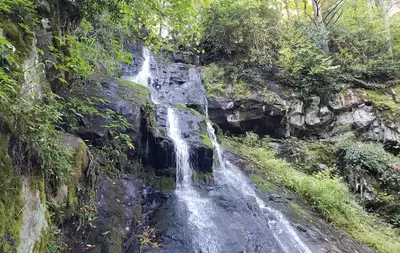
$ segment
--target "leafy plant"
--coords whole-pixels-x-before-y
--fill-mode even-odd
[[[202,40],[202,45],[209,53],[229,59],[235,59],[241,62],[247,62],[255,64],[266,64],[270,65],[276,57],[277,42],[279,27],[278,21],[280,17],[279,13],[272,7],[273,1],[245,0],[217,0],[212,2],[210,8],[205,8],[201,14]]]
[[[335,86],[338,73],[337,71],[339,67],[333,64],[333,59],[329,56],[325,55],[323,51],[314,43],[303,34],[301,32],[288,29],[287,32],[281,41],[281,48],[279,52],[280,57],[277,63],[282,68],[280,75],[281,79],[288,85],[298,88],[304,95],[309,96],[315,95],[320,96],[322,100],[326,102],[336,92],[336,86]]]

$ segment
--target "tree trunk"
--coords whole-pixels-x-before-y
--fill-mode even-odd
[[[314,17],[314,21],[317,27],[321,32],[322,36],[320,41],[320,45],[322,49],[325,53],[329,53],[329,46],[328,42],[327,33],[325,25],[323,21],[322,13],[320,3],[318,0],[312,0],[312,4]]]
[[[393,57],[393,52],[391,40],[390,24],[389,19],[389,11],[388,4],[386,0],[380,0],[380,5],[381,3],[383,18],[384,16],[385,28],[386,46],[388,54],[392,57]]]
[[[297,15],[297,22],[301,23],[300,22],[300,13],[299,4],[298,0],[295,0],[296,11]]]
[[[289,7],[288,2],[288,0],[284,0],[285,8],[288,20],[290,20],[291,16]]]

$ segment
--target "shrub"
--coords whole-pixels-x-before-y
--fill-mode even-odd
[[[206,8],[201,14],[202,40],[203,47],[210,53],[221,56],[228,59],[236,58],[242,62],[246,62],[258,64],[270,64],[276,57],[276,52],[279,22],[280,13],[271,6],[271,1],[249,0],[216,0],[211,3],[210,8]]]
[[[312,41],[299,31],[295,31],[291,29],[287,29],[287,32],[281,41],[282,46],[279,52],[279,56],[278,65],[281,69],[280,77],[284,83],[297,88],[305,95],[308,96],[316,95],[326,102],[333,95],[336,90],[335,82],[338,74],[337,70],[339,66],[334,66],[332,58],[324,54],[322,50]]]

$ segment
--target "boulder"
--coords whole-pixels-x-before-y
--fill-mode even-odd
[[[376,117],[376,115],[372,106],[360,106],[360,107],[356,109],[353,113],[353,118],[354,122],[357,127],[358,128],[362,129],[368,126],[373,122],[375,121]]]

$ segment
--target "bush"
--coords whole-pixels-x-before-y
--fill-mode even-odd
[[[297,30],[288,29],[281,41],[282,46],[279,52],[279,56],[278,65],[281,69],[280,77],[284,83],[297,88],[306,96],[310,96],[315,95],[321,97],[322,100],[326,102],[334,94],[336,90],[335,82],[338,74],[337,69],[340,67],[333,65],[333,59],[325,54],[313,41]]]
[[[270,64],[276,57],[277,40],[279,28],[279,12],[272,8],[270,1],[250,0],[214,0],[209,8],[204,9],[201,14],[202,44],[206,51],[229,59],[235,58],[240,60],[240,62],[246,62],[258,64]]]

